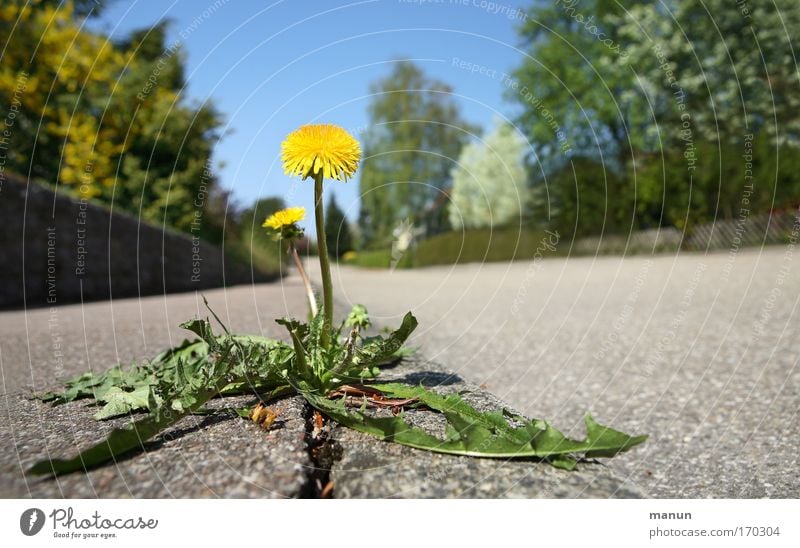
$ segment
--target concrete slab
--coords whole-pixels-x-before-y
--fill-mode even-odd
[[[340,426],[333,426],[331,437],[341,456],[332,466],[331,479],[334,483],[334,493],[337,498],[638,498],[644,495],[636,485],[614,473],[602,464],[594,462],[581,463],[578,470],[570,472],[555,469],[548,464],[537,460],[481,459],[433,453],[393,444]],[[412,358],[380,378],[425,385],[443,393],[460,392],[469,403],[483,411],[509,407],[482,389],[433,363],[420,358]],[[435,430],[437,416],[429,411],[408,411],[410,422],[423,428]]]

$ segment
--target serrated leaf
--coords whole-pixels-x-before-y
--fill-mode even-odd
[[[46,459],[38,462],[27,471],[31,475],[58,475],[88,470],[117,459],[135,450],[144,448],[144,443],[165,429],[171,426],[184,417],[202,408],[208,400],[217,395],[228,382],[224,376],[206,380],[206,385],[201,388],[187,388],[168,400],[173,413],[161,413],[159,408],[152,410],[150,416],[135,422],[127,428],[113,430],[105,440],[82,451],[76,456],[70,459]]]
[[[126,371],[115,367],[100,375],[86,374],[69,381],[65,392],[45,394],[48,400],[57,403],[85,397],[104,405],[94,418],[101,420],[140,410],[149,410],[149,417],[138,421],[131,428],[114,430],[106,440],[87,449],[74,458],[40,461],[30,471],[35,474],[61,474],[95,467],[141,447],[142,443],[188,414],[199,412],[207,401],[221,393],[234,394],[278,389],[286,384],[280,373],[292,359],[293,351],[286,344],[261,337],[225,335],[216,338],[207,322],[199,320],[187,323],[189,327],[207,340],[191,342],[187,341],[160,354],[154,360]]]
[[[509,458],[536,457],[545,459],[558,468],[573,469],[577,458],[583,456],[589,458],[615,455],[645,441],[648,436],[631,436],[598,424],[590,417],[586,417],[587,437],[583,440],[571,440],[542,420],[525,418],[508,412],[481,412],[471,406],[458,394],[441,395],[426,388],[391,383],[369,386],[382,392],[386,397],[403,399],[414,398],[434,411],[442,414],[446,421],[445,437],[437,437],[407,422],[405,416],[377,417],[363,411],[349,410],[340,404],[313,393],[302,394],[312,406],[344,425],[385,440],[435,452],[478,457]],[[512,425],[508,420],[512,420],[518,425]]]
[[[361,369],[384,364],[396,357],[396,353],[402,349],[405,342],[418,325],[416,318],[409,312],[404,317],[400,327],[385,338],[381,337],[373,337],[365,339],[362,346],[356,352],[353,361],[353,365]]]
[[[181,323],[180,327],[188,330],[196,334],[203,341],[212,346],[217,342],[210,324],[208,321],[197,318]]]
[[[97,401],[106,403],[101,410],[94,415],[95,420],[104,420],[137,411],[150,409],[151,405],[159,405],[159,398],[154,396],[155,399],[151,401],[151,385],[144,385],[130,391],[126,391],[117,386],[112,386],[102,397],[98,397]]]
[[[150,417],[137,421],[127,428],[113,430],[105,440],[82,451],[76,456],[70,459],[46,459],[38,462],[26,472],[30,475],[60,475],[80,471],[86,471],[97,467],[110,461],[115,460],[135,450],[144,448],[145,442],[187,415],[187,413],[174,413],[163,418]],[[205,401],[214,394],[208,393]]]
[[[645,441],[648,436],[640,436],[632,437],[606,426],[601,425],[596,422],[591,415],[587,415],[584,420],[588,435],[588,438],[592,440],[592,447],[585,452],[585,456],[589,458],[612,457],[631,448],[636,445]]]

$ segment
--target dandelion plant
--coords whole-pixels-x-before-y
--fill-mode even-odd
[[[56,475],[91,469],[143,447],[144,443],[188,415],[205,411],[209,399],[251,393],[256,399],[252,408],[239,414],[268,428],[275,416],[264,404],[277,398],[297,393],[321,414],[342,425],[385,440],[423,450],[475,457],[504,458],[537,458],[563,469],[573,469],[581,458],[611,457],[643,442],[647,436],[631,436],[599,424],[588,415],[585,420],[587,434],[584,440],[571,440],[543,420],[526,418],[506,409],[493,412],[477,411],[458,394],[442,394],[428,387],[380,382],[381,367],[404,356],[404,344],[418,324],[409,311],[397,329],[384,336],[367,336],[370,323],[366,308],[357,304],[339,325],[335,325],[333,290],[325,234],[323,195],[325,179],[345,181],[356,173],[362,153],[358,142],[343,129],[333,125],[306,125],[291,133],[282,144],[282,159],[286,174],[313,180],[316,230],[322,285],[322,304],[318,303],[294,244],[303,234],[304,209],[294,207],[279,211],[266,219],[263,226],[286,245],[303,280],[309,302],[310,320],[282,318],[275,320],[287,329],[289,342],[229,332],[211,311],[224,332],[215,334],[209,319],[193,319],[181,325],[196,337],[158,355],[154,359],[127,369],[117,366],[101,374],[87,373],[67,382],[63,390],[40,395],[43,400],[58,404],[85,398],[101,406],[95,417],[98,421],[128,415],[133,419],[128,427],[112,431],[107,439],[68,459],[44,459],[28,470],[31,474]],[[409,422],[409,413],[437,413],[447,422],[443,436],[435,435]],[[389,408],[392,413],[374,413],[369,407]]]

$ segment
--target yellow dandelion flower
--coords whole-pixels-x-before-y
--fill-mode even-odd
[[[305,208],[301,207],[291,207],[276,212],[267,218],[262,225],[264,227],[279,230],[292,226],[305,218]]]
[[[322,171],[324,177],[339,180],[345,180],[353,175],[357,169],[361,154],[360,144],[348,132],[338,126],[327,124],[303,126],[291,133],[282,144],[282,157],[285,173],[291,176],[299,175],[305,178],[313,176]]]

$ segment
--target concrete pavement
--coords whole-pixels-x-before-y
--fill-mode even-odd
[[[150,358],[165,348],[194,336],[177,325],[195,316],[209,317],[200,294],[187,293],[0,313],[0,369],[3,393],[0,403],[0,497],[125,497],[148,498],[194,497],[295,497],[303,494],[313,465],[305,443],[305,404],[297,398],[282,401],[276,427],[267,432],[252,423],[229,415],[185,418],[163,436],[157,437],[146,451],[85,474],[73,474],[54,479],[24,477],[23,471],[45,455],[65,457],[101,440],[109,430],[127,423],[127,417],[99,423],[90,418],[96,410],[79,401],[56,407],[31,399],[31,393],[57,388],[60,382],[88,370],[101,371],[115,364]],[[274,323],[274,317],[303,314],[306,305],[298,281],[291,277],[280,283],[204,291],[213,309],[232,330],[282,338],[284,329]],[[248,398],[238,398],[213,405],[240,405]]]
[[[411,343],[423,347],[425,356],[488,390],[526,414],[548,419],[561,429],[579,435],[583,413],[591,412],[598,421],[632,433],[649,433],[652,437],[646,444],[607,462],[609,469],[650,497],[799,497],[800,481],[796,473],[800,451],[800,310],[800,258],[790,247],[772,247],[728,253],[667,255],[651,257],[556,258],[532,262],[480,264],[396,271],[337,268],[332,276],[343,304],[365,303],[374,319],[385,325],[397,325],[404,312],[412,309],[421,323]]]
[[[335,497],[451,496],[664,497],[800,497],[800,481],[797,477],[800,397],[798,297],[800,293],[800,265],[789,247],[726,254],[617,258],[552,259],[524,263],[473,265],[405,271],[338,269],[333,274],[340,304],[364,303],[380,325],[396,326],[405,310],[413,310],[421,324],[411,343],[422,346],[421,355],[387,374],[426,382],[445,390],[468,390],[485,409],[507,404],[528,415],[547,419],[562,430],[580,437],[584,412],[591,412],[598,421],[632,433],[651,433],[649,442],[603,464],[584,463],[578,473],[559,472],[537,462],[504,462],[437,455],[388,444],[333,425],[328,446],[334,456],[329,474],[319,474],[308,440],[308,408],[298,399],[283,400],[279,427],[267,432],[248,422],[224,416],[187,418],[141,453],[92,472],[50,480],[24,478],[21,471],[46,453],[64,456],[99,439],[115,424],[91,421],[93,410],[81,401],[54,408],[30,399],[31,392],[56,387],[58,382],[86,370],[102,370],[115,363],[148,358],[186,336],[176,325],[188,318],[206,314],[199,294],[183,294],[0,313],[0,368],[4,391],[0,403],[0,497],[294,497],[315,493],[313,482],[323,476],[335,481]],[[304,314],[303,293],[296,278],[288,277],[282,283],[207,291],[211,305],[232,330],[283,337],[274,317]]]

